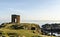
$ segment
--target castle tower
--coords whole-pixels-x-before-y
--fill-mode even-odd
[[[11,16],[11,22],[14,23],[20,23],[20,15],[15,15],[15,14]]]

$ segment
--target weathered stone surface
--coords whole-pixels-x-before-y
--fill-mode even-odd
[[[11,18],[11,22],[14,23],[20,23],[20,16],[18,15],[12,15]]]

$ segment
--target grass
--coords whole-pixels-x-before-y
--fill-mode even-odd
[[[4,36],[5,35],[8,36],[7,32],[8,33],[15,33],[20,36],[22,37],[23,36],[29,37],[36,36],[36,37],[40,35],[33,33],[33,31],[31,30],[21,30],[23,29],[19,30],[14,30],[4,29],[0,29],[0,31],[4,31],[2,32]]]
[[[14,34],[14,36],[19,36],[22,37],[25,36],[25,37],[51,37],[51,36],[42,35],[38,33],[35,31],[36,33],[33,33],[33,30],[19,29],[19,30],[14,30],[14,29],[12,29],[10,27],[12,24],[7,24],[7,26],[4,27],[5,27],[0,29],[0,33],[2,33],[2,35],[0,35],[0,36],[3,36],[3,35],[7,37],[9,37],[8,33],[16,33],[16,34]],[[24,26],[26,26],[27,25],[28,26],[29,24],[27,25],[27,23],[24,23]],[[55,37],[55,36],[52,36],[52,37]],[[6,24],[5,24],[6,25]],[[23,25],[23,24],[22,24]],[[30,25],[31,25],[31,24]],[[33,24],[32,24],[33,25]],[[34,24],[35,25],[35,24]]]
[[[34,37],[32,36],[39,37],[37,36],[44,37],[51,37],[51,36],[42,35],[41,34],[39,35],[35,33],[34,34],[32,30],[21,30],[23,29],[19,30],[14,30],[4,29],[0,29],[1,32],[2,30],[3,35],[7,35],[5,36],[8,37],[8,34],[6,33],[16,33],[18,36],[23,37],[21,36],[30,37]],[[56,36],[52,36],[53,37],[54,37]]]

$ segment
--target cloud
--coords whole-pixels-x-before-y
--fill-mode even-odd
[[[24,11],[20,9],[10,8],[8,9],[10,14],[19,14],[19,15],[23,13]]]

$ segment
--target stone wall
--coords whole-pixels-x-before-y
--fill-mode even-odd
[[[11,22],[14,23],[20,23],[20,16],[18,15],[12,15],[11,18]]]

